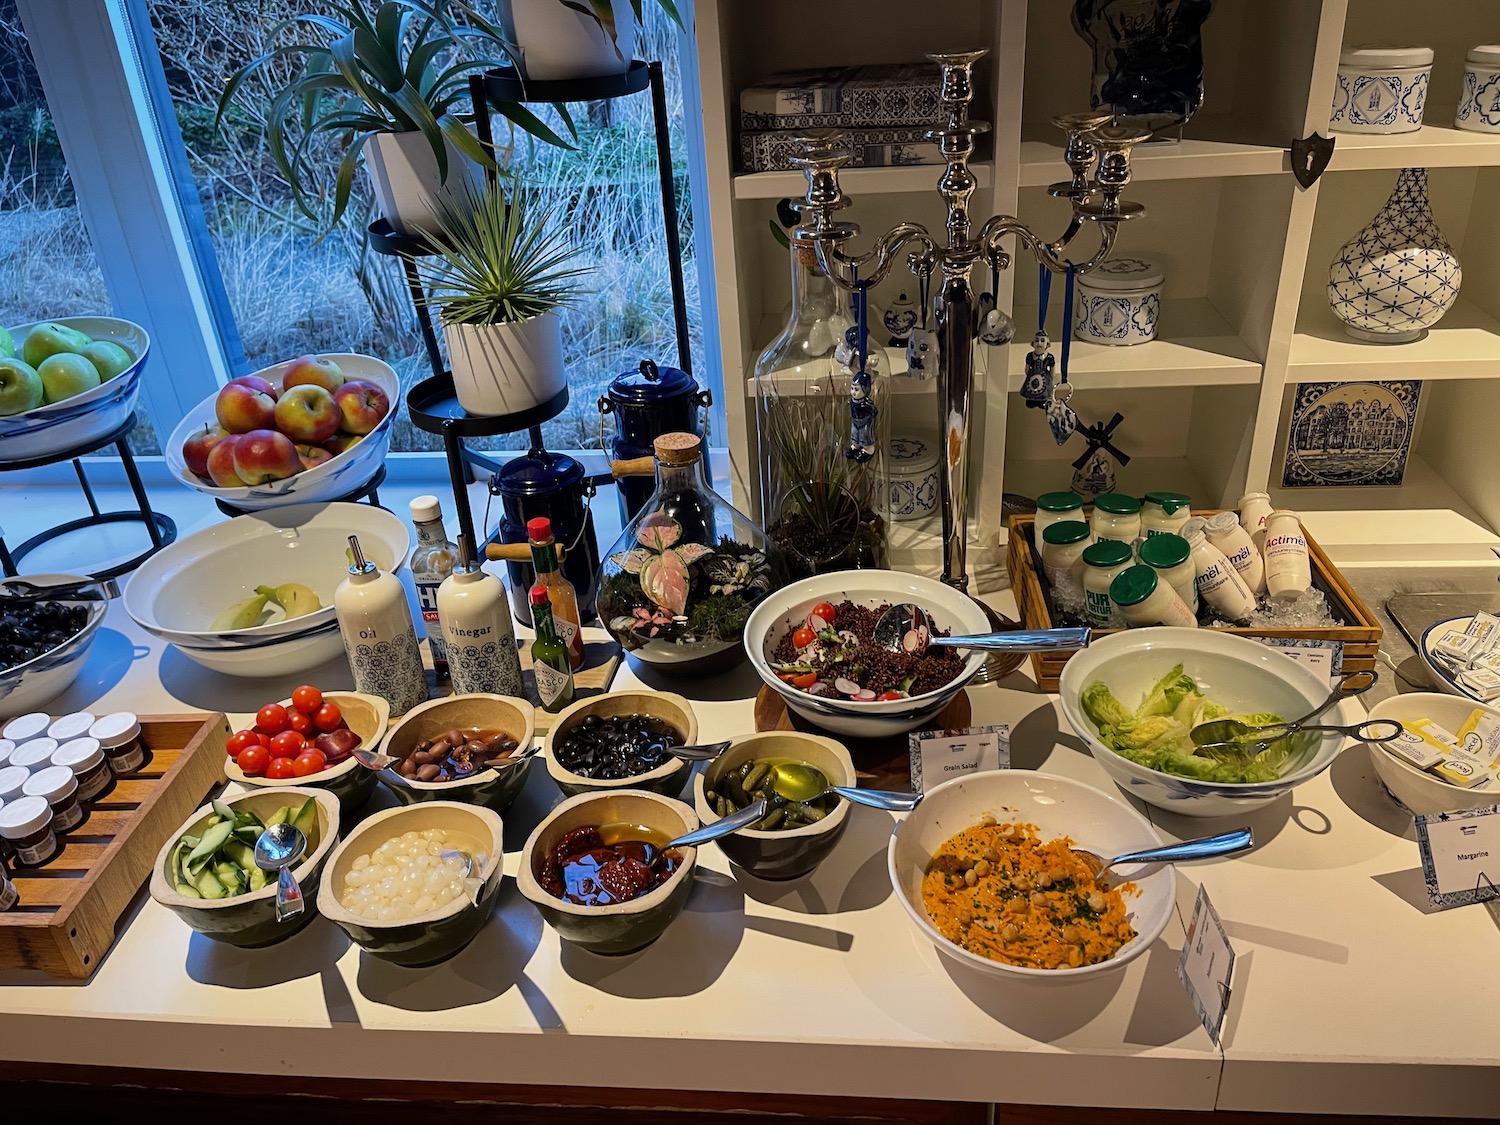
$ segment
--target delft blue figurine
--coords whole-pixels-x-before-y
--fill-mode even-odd
[[[1015,321],[1001,309],[991,307],[981,319],[978,336],[981,342],[994,346],[1007,344],[1015,337]]]
[[[1025,359],[1025,375],[1020,393],[1024,401],[1033,405],[1045,405],[1051,397],[1053,373],[1056,361],[1050,350],[1050,341],[1046,333],[1039,331],[1033,338],[1032,351]]]
[[[895,301],[885,311],[882,318],[883,325],[889,334],[888,346],[898,348],[906,348],[911,330],[916,327],[919,317],[916,304],[903,288]]]
[[[919,380],[927,380],[933,377],[939,366],[940,351],[937,331],[932,328],[918,328],[912,330],[907,346],[907,377]]]
[[[1071,490],[1084,499],[1086,503],[1091,501],[1097,496],[1115,491],[1117,480],[1113,459],[1101,448],[1095,448],[1088,456],[1083,465],[1076,469],[1071,482]]]
[[[856,342],[858,330],[857,325],[846,329],[843,341],[835,347],[834,358],[846,374],[854,375],[858,369],[859,359],[858,347]],[[868,328],[866,332],[867,343],[864,370],[872,376],[880,373],[882,369],[882,349],[869,341]]]

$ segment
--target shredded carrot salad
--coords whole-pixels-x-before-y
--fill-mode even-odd
[[[1138,893],[1132,882],[1114,888],[1096,882],[1086,864],[1070,851],[1073,841],[1065,837],[1042,842],[1033,824],[999,823],[989,816],[946,841],[928,864],[922,887],[923,904],[942,935],[967,951],[1014,966],[1048,969],[1074,968],[1107,960],[1136,935],[1128,922],[1122,893]]]

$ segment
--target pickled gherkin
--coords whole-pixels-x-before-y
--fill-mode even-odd
[[[802,761],[782,758],[751,759],[725,772],[706,792],[709,805],[721,818],[746,807],[763,796],[767,805],[766,815],[752,826],[753,831],[783,831],[805,827],[821,820],[836,807],[840,799],[837,794],[825,792],[831,783],[822,771]]]

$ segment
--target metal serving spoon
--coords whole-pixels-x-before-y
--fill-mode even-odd
[[[772,766],[773,790],[787,801],[804,802],[815,800],[830,793],[839,795],[850,802],[888,811],[911,811],[922,800],[922,794],[890,792],[829,785],[822,773],[799,763],[779,763]]]
[[[259,837],[253,849],[254,863],[263,871],[275,873],[277,877],[276,914],[278,922],[284,922],[302,914],[304,909],[302,892],[291,872],[291,867],[303,857],[307,848],[307,840],[303,832],[291,824],[283,822],[266,828]]]
[[[1247,827],[1222,834],[1148,849],[1124,853],[1107,860],[1086,849],[1076,848],[1069,849],[1087,865],[1097,881],[1107,869],[1125,863],[1178,862],[1234,854],[1250,849],[1253,845],[1253,830]]]
[[[397,756],[383,754],[361,746],[352,751],[352,756],[362,765],[369,769],[379,771],[395,765],[403,759]],[[504,770],[533,756],[541,750],[541,743],[534,741],[527,749],[505,760],[487,765],[486,769]],[[396,774],[403,781],[410,780]]]
[[[983,634],[943,637],[934,635],[933,623],[925,610],[913,603],[894,604],[880,616],[872,630],[873,643],[892,652],[921,655],[934,646],[1017,652],[1072,650],[1088,647],[1092,631],[1087,627],[1005,631]]]
[[[709,761],[715,759],[732,744],[732,740],[724,740],[719,742],[705,744],[673,746],[667,747],[667,752],[673,756],[686,761]]]
[[[1366,670],[1342,676],[1322,704],[1298,719],[1285,723],[1254,726],[1233,718],[1214,720],[1194,726],[1189,733],[1192,741],[1197,747],[1216,747],[1239,746],[1248,754],[1250,746],[1258,746],[1257,753],[1274,743],[1304,730],[1336,731],[1361,741],[1385,741],[1398,736],[1405,729],[1394,720],[1375,720],[1346,727],[1340,726],[1312,725],[1310,721],[1324,713],[1342,700],[1363,693],[1376,683],[1378,673]],[[1376,736],[1368,730],[1379,727],[1394,731],[1385,735]]]

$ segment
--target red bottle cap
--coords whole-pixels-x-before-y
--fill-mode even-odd
[[[552,538],[553,534],[549,517],[537,517],[528,521],[527,528],[529,538],[533,541],[543,541]]]
[[[530,604],[535,605],[547,604],[549,600],[548,590],[545,586],[539,584],[532,587],[529,594]]]

